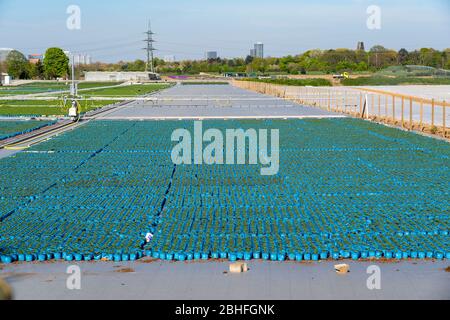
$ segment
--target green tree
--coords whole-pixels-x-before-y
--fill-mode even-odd
[[[245,60],[245,64],[247,65],[252,63],[254,59],[254,57],[249,55],[248,54]]]
[[[405,49],[403,48],[399,50],[398,55],[398,63],[401,65],[405,65],[409,58],[409,52]]]
[[[20,79],[25,79],[29,77],[28,71],[29,69],[29,63],[25,56],[20,52],[15,50],[12,50],[8,55],[6,59],[7,73],[13,77],[13,78]]]
[[[366,71],[368,70],[368,66],[366,62],[364,61],[362,61],[357,64],[359,65],[357,65],[355,70],[358,71]]]
[[[44,76],[44,70],[41,61],[39,61],[35,64],[30,63],[29,66],[29,74],[30,78],[35,79],[42,79]]]
[[[62,49],[58,48],[51,48],[47,49],[43,63],[43,67],[46,78],[50,79],[54,79],[60,77],[67,77],[69,74],[69,59]]]

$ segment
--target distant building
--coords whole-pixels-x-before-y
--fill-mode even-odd
[[[250,50],[250,56],[254,57],[255,58],[264,58],[264,44],[261,42],[256,42],[258,43],[254,44],[254,48]]]
[[[9,48],[0,48],[0,62],[3,61],[5,61],[9,53],[15,49]]]
[[[85,80],[88,81],[141,81],[160,80],[160,76],[158,74],[149,72],[85,72]]]
[[[75,65],[79,65],[81,64],[85,65],[88,65],[92,63],[91,58],[91,56],[87,54],[75,54],[73,58],[74,58],[74,61]]]
[[[358,42],[357,45],[357,50],[364,51],[365,51],[365,47],[364,42]]]
[[[257,42],[255,45],[255,57],[258,58],[264,58],[264,44],[261,42]]]
[[[176,59],[174,55],[166,55],[165,57],[164,55],[163,61],[167,63],[171,63],[176,61]]]
[[[6,73],[0,73],[0,85],[10,85],[11,81],[11,77]]]
[[[43,58],[43,55],[39,54],[32,54],[28,55],[28,61],[32,64],[37,64],[38,62],[42,62]]]
[[[206,59],[206,60],[217,59],[218,57],[218,53],[215,51],[208,51],[208,53],[207,51],[205,55]]]

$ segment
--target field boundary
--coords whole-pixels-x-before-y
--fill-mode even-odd
[[[423,98],[381,90],[351,87],[347,88],[339,87],[305,87],[287,86],[257,82],[242,81],[234,80],[231,85],[244,89],[292,101],[299,104],[323,109],[329,111],[347,114],[356,118],[361,118],[402,128],[411,131],[419,132],[441,137],[450,142],[450,130],[446,119],[450,113],[448,109],[450,105],[444,100]],[[414,115],[413,109],[419,109],[418,115]],[[430,116],[429,123],[425,120],[425,116]]]

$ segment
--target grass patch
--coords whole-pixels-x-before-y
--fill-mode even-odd
[[[276,84],[290,86],[332,86],[332,84],[329,80],[325,79],[317,78],[313,78],[311,79],[243,79],[243,81],[248,81],[264,83],[272,84]]]
[[[44,115],[49,116],[62,116],[67,115],[69,106],[68,102],[64,108],[62,102],[59,98],[58,100],[47,101],[37,100],[10,100],[0,101],[0,116],[40,116]],[[134,85],[117,87],[94,90],[90,90],[80,93],[83,98],[80,102],[82,113],[102,107],[111,104],[118,102],[113,100],[109,101],[93,101],[88,99],[92,97],[100,96],[105,97],[134,97],[151,93],[171,86],[167,84],[146,84],[144,85]],[[111,85],[111,83],[98,82],[96,83],[84,83],[82,87],[86,88],[99,86],[103,86],[106,84]]]
[[[143,85],[132,85],[112,88],[108,88],[83,92],[79,93],[84,97],[93,97],[97,96],[106,97],[133,97],[147,94],[163,89],[167,88],[171,85],[165,84],[147,84]]]
[[[37,82],[33,83],[27,84],[11,87],[12,86],[4,87],[0,87],[0,95],[19,95],[32,94],[52,92],[65,91],[70,90],[70,83],[66,82]],[[113,86],[120,84],[122,82],[82,82],[78,84],[78,89],[89,89],[98,87]]]
[[[67,103],[65,109],[60,100],[49,101],[35,100],[8,100],[6,101],[0,101],[0,116],[40,116],[44,115],[49,116],[62,116],[67,115],[69,104]],[[115,103],[115,101],[80,101],[81,107],[81,112],[85,112],[99,108],[109,104]]]
[[[450,78],[431,78],[409,77],[394,77],[373,76],[371,77],[362,77],[350,79],[343,79],[341,82],[342,85],[349,86],[363,86],[392,85],[450,85]]]

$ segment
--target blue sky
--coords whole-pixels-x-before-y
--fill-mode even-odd
[[[335,0],[276,0],[223,0],[138,0],[116,1],[98,0],[94,1],[82,0],[0,0],[0,47],[12,47],[27,53],[41,53],[49,46],[59,46],[72,51],[91,54],[94,60],[105,61],[132,60],[145,57],[142,39],[149,18],[155,33],[157,56],[175,55],[177,59],[202,58],[206,50],[218,51],[221,57],[245,57],[254,42],[261,41],[265,43],[265,55],[276,56],[299,53],[310,49],[355,48],[358,41],[364,41],[367,48],[379,43],[392,49],[430,47],[441,49],[450,47],[450,0]],[[73,3],[81,8],[81,30],[70,30],[66,29],[67,7]],[[365,11],[369,5],[379,5],[382,11],[381,30],[369,30],[366,25],[368,15]]]

